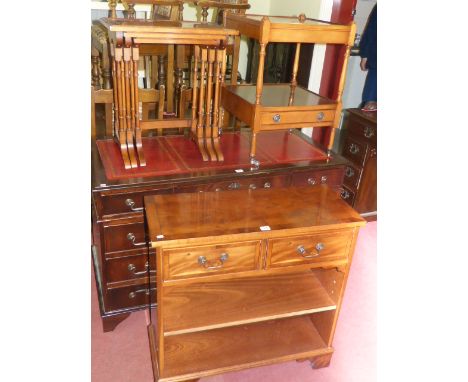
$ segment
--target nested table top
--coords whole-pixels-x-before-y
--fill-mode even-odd
[[[319,95],[302,87],[298,86],[292,88],[291,84],[264,84],[262,92],[261,101],[262,108],[274,108],[276,109],[285,107],[296,108],[301,108],[330,105],[336,107],[337,102],[328,98],[319,96]],[[252,105],[255,104],[256,96],[256,85],[226,85],[226,89],[231,93],[243,99]]]
[[[294,17],[278,16],[272,16],[253,14],[247,14],[243,15],[228,13],[226,19],[226,27],[239,30],[240,34],[253,38],[265,43],[272,42],[323,43],[353,45],[354,39],[354,24],[343,25],[315,19]]]
[[[234,36],[239,34],[238,30],[226,28],[213,24],[204,24],[192,21],[179,21],[157,20],[135,19],[116,19],[104,18],[99,21],[103,25],[112,33],[123,33],[126,37],[141,38],[157,37],[164,34],[168,39],[172,35],[179,38],[188,37],[212,38],[217,39],[228,36]]]
[[[210,237],[243,234],[255,234],[268,235],[268,231],[287,230],[294,230],[298,233],[303,229],[312,228],[335,229],[362,225],[366,222],[335,192],[325,185],[315,187],[299,187],[195,193],[187,193],[164,195],[153,195],[145,197],[145,208],[151,243],[155,247],[172,240],[185,240]]]

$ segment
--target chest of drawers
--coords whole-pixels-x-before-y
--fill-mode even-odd
[[[345,166],[350,162],[338,155],[326,160],[309,162],[281,163],[270,167],[253,170],[247,169],[241,173],[237,173],[233,170],[206,170],[174,175],[110,181],[105,174],[104,168],[97,150],[93,147],[92,189],[93,251],[93,259],[102,320],[104,331],[110,331],[132,312],[146,308],[150,302],[152,291],[147,286],[149,278],[154,278],[154,250],[148,250],[144,227],[143,198],[147,195],[155,195],[185,193],[194,193],[201,194],[205,192],[214,191],[273,189],[294,186],[302,186],[313,187],[325,184],[338,191],[342,184]]]
[[[342,155],[352,162],[346,166],[343,184],[342,198],[348,202],[357,211],[370,220],[376,218],[377,212],[377,112],[363,112],[359,109],[348,109],[344,125],[344,141],[342,147]]]
[[[151,245],[156,254],[156,279],[150,283],[150,288],[156,290],[158,305],[156,309],[151,309],[151,323],[148,328],[155,381],[184,381],[246,368],[293,360],[310,360],[314,368],[328,366],[333,352],[332,342],[359,228],[366,222],[332,190],[326,185],[312,187],[299,187],[246,190],[195,194],[145,196],[145,211]]]

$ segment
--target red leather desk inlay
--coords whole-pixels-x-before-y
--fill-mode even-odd
[[[203,162],[201,156],[195,143],[181,135],[152,137],[143,138],[143,149],[148,166],[125,170],[118,145],[114,140],[110,139],[96,141],[100,157],[103,163],[106,175],[109,180],[125,179],[137,177],[151,177],[192,172],[198,170],[243,168],[250,166],[249,150],[250,152],[250,134],[236,132],[232,133],[224,133],[221,137],[221,148],[225,158],[224,162]],[[314,146],[310,144],[295,134],[290,134],[286,131],[275,131],[271,132],[263,132],[257,135],[257,157],[262,166],[288,162],[322,160],[326,158],[326,154]]]

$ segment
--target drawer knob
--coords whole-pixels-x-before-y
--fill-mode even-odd
[[[136,266],[133,264],[129,264],[128,267],[129,272],[134,276],[138,276],[150,273],[151,274],[155,274],[156,272],[155,270],[151,271],[149,271],[149,263],[148,260],[145,264],[145,270],[136,272]]]
[[[351,145],[350,143],[349,150],[351,154],[357,154],[360,150],[358,146],[356,144],[352,143]]]
[[[257,186],[256,185],[252,183],[252,184],[249,185],[249,189],[253,189],[253,190],[257,188]]]
[[[322,176],[321,179],[321,183],[323,184],[327,183],[328,178],[326,177],[328,176]]]
[[[311,185],[315,185],[316,183],[316,182],[315,178],[308,178],[307,181],[308,184]]]
[[[264,184],[264,188],[271,188],[271,183],[269,182],[265,182]]]
[[[134,234],[130,232],[130,233],[127,234],[127,239],[133,244],[131,245],[138,246],[146,246],[146,242],[142,242],[138,243],[135,242],[136,238]]]
[[[354,176],[355,172],[354,171],[351,167],[346,167],[345,173],[346,177],[350,178],[350,177]]]
[[[150,295],[150,292],[156,290],[156,288],[150,288],[152,289],[144,288],[145,289],[141,289],[134,291],[130,292],[128,296],[130,300],[135,298],[137,293],[145,293],[146,295]]]
[[[273,116],[273,120],[275,123],[279,123],[281,119],[281,118],[280,114],[276,114]]]
[[[236,182],[232,182],[234,183],[229,184],[228,189],[231,190],[239,189],[240,187],[240,183]]]
[[[324,114],[323,112],[319,112],[317,115],[317,117],[316,117],[318,121],[322,121],[324,118]]]
[[[348,199],[350,197],[350,193],[346,190],[343,190],[340,195],[342,199]]]
[[[135,202],[131,199],[129,198],[125,200],[125,204],[130,207],[131,210],[135,212],[139,212],[143,211],[143,207],[137,208],[133,207],[135,206]]]
[[[225,261],[226,262],[227,261],[229,257],[228,253],[222,253],[219,258],[220,259],[210,262],[208,261],[205,256],[199,256],[198,261],[199,265],[203,266],[205,269],[210,270],[218,269],[222,267]]]
[[[316,253],[312,253],[306,249],[303,245],[298,246],[297,249],[297,253],[301,255],[302,257],[307,258],[311,258],[316,257],[320,255],[320,251],[324,249],[325,247],[323,243],[317,243],[315,247]]]
[[[373,129],[370,127],[366,126],[364,129],[364,135],[366,138],[370,138],[371,137],[375,134],[374,129]]]

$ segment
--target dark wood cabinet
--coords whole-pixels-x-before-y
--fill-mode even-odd
[[[377,215],[377,112],[364,112],[359,109],[348,109],[345,113],[345,121],[343,127],[343,134],[342,155],[353,163],[346,165],[343,184],[342,198],[348,202],[356,210],[370,220],[376,219]]]
[[[345,168],[351,163],[340,155],[335,155],[327,159],[310,161],[282,162],[263,168],[247,170],[241,173],[237,173],[231,169],[195,170],[189,173],[143,178],[129,178],[125,180],[110,180],[106,177],[104,167],[94,142],[92,153],[93,255],[95,273],[104,331],[113,330],[115,326],[132,312],[147,307],[155,291],[149,287],[149,282],[155,278],[153,254],[148,252],[143,209],[144,203],[143,196],[179,193],[199,193],[213,191],[250,190],[299,186],[317,186],[325,184],[337,192],[341,192]]]

